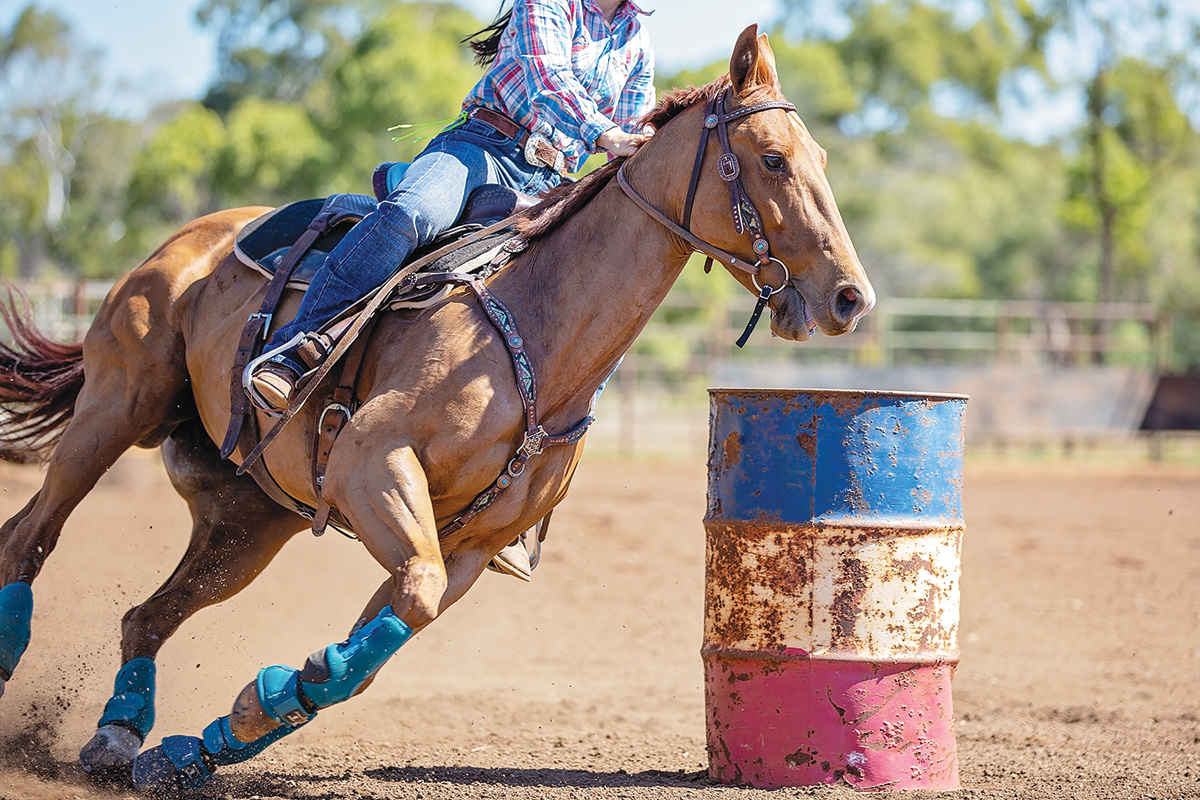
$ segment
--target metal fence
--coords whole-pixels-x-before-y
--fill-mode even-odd
[[[991,369],[1026,372],[1034,376],[1093,366],[1096,351],[1104,351],[1106,364],[1155,375],[1170,364],[1171,322],[1148,304],[1099,304],[883,298],[852,335],[832,338],[818,335],[801,344],[770,337],[764,323],[743,350],[733,346],[755,301],[748,293],[704,294],[673,289],[627,355],[599,406],[600,418],[590,437],[593,447],[626,456],[638,454],[703,455],[707,434],[707,387],[739,382],[730,376],[769,376],[776,385],[817,386],[803,381],[821,368],[852,367],[862,374],[900,368]],[[103,281],[60,281],[20,286],[33,307],[35,321],[42,330],[64,340],[80,340],[111,284]],[[999,429],[974,437],[979,445],[1009,451],[1022,439],[1035,440],[1040,450],[1071,452],[1113,439],[1112,432],[1070,430],[1016,431]],[[1151,440],[1151,450],[1164,451],[1162,437]],[[933,390],[937,387],[910,385],[904,388]],[[837,388],[830,379],[821,388]]]
[[[15,285],[18,298],[23,298],[31,309],[33,322],[41,332],[63,341],[80,341],[90,325],[104,298],[113,285],[113,281],[83,280],[74,281],[60,280],[58,281],[30,282]],[[0,330],[0,336],[6,335],[8,331]]]

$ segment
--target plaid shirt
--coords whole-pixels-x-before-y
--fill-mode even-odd
[[[575,172],[589,153],[597,152],[596,138],[616,124],[630,133],[640,132],[635,121],[653,107],[655,100],[653,51],[637,16],[647,14],[630,0],[624,0],[611,25],[592,0],[516,0],[511,20],[502,37],[496,60],[465,100],[464,109],[478,104],[497,110],[533,132],[544,135],[566,155],[566,167]]]

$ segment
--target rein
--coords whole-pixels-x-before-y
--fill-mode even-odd
[[[727,87],[708,101],[701,138],[687,192],[682,225],[673,221],[653,206],[632,188],[624,174],[624,162],[616,175],[619,186],[634,203],[655,220],[688,243],[693,249],[707,256],[705,271],[709,270],[714,259],[749,274],[759,293],[756,305],[744,331],[735,344],[741,349],[748,340],[770,298],[783,289],[791,273],[783,262],[771,255],[761,216],[748,196],[740,179],[741,167],[737,157],[730,148],[727,128],[729,122],[766,110],[779,109],[795,113],[796,107],[788,101],[769,101],[742,107],[728,113],[726,101],[733,88]],[[717,164],[718,174],[729,186],[731,215],[737,234],[748,233],[752,238],[752,248],[759,261],[752,264],[702,240],[689,231],[693,207],[710,135],[715,128],[721,150]],[[773,262],[783,269],[784,276],[777,286],[758,281],[763,269]]]

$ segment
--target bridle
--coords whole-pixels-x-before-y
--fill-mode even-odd
[[[755,308],[742,335],[737,341],[738,348],[744,346],[771,297],[783,289],[791,276],[786,264],[771,255],[761,216],[748,196],[740,179],[741,168],[737,157],[730,148],[727,127],[730,122],[765,110],[778,109],[795,112],[797,107],[786,101],[768,101],[739,108],[731,112],[726,110],[726,100],[733,88],[728,86],[710,99],[707,104],[701,137],[686,197],[682,224],[677,224],[648,202],[631,187],[624,175],[624,163],[617,171],[617,181],[622,190],[646,213],[688,243],[694,250],[707,255],[705,270],[710,270],[714,259],[749,274],[759,293]],[[717,162],[718,174],[729,186],[731,214],[737,234],[748,233],[752,238],[752,248],[759,261],[750,263],[706,242],[690,232],[691,215],[710,136],[715,128],[722,153]],[[758,280],[762,270],[773,262],[783,269],[783,276],[777,287]]]

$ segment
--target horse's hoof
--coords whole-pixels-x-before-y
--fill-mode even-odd
[[[0,677],[0,698],[2,698],[5,690],[6,680]]]
[[[212,770],[201,757],[202,747],[200,738],[185,736],[165,737],[162,744],[141,753],[133,763],[132,776],[134,787],[141,791],[160,792],[172,790],[196,788],[208,781],[213,775]]]
[[[90,774],[113,771],[123,771],[127,773],[136,758],[143,742],[135,733],[124,727],[116,725],[105,725],[98,728],[91,740],[81,749],[79,756],[80,763],[84,770]]]

